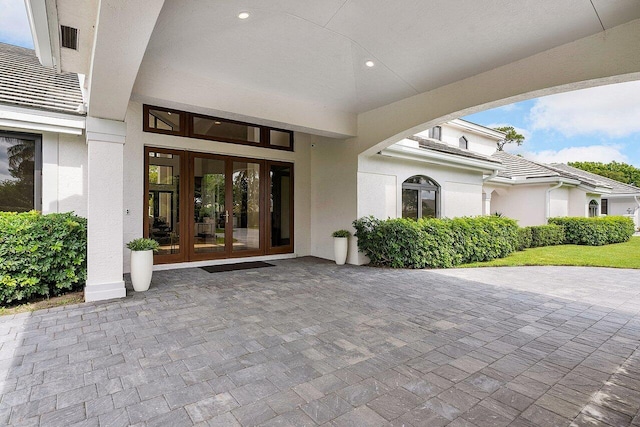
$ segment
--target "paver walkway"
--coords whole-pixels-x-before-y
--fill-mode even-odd
[[[311,258],[275,262],[276,267],[212,274],[196,269],[155,272],[151,290],[116,301],[85,304],[0,318],[0,424],[58,426],[243,426],[260,425],[283,426],[491,426],[640,425],[640,303],[640,271],[596,269],[528,269],[411,271],[342,266]]]

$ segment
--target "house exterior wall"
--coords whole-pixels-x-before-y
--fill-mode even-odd
[[[20,132],[41,135],[42,141],[42,174],[41,183],[42,213],[46,214],[51,213],[73,212],[82,217],[87,217],[86,175],[87,151],[85,137],[61,133],[36,131],[28,129],[10,128],[0,128],[0,131]]]
[[[405,180],[415,175],[424,175],[436,181],[440,186],[440,211],[441,217],[473,216],[482,214],[482,172],[463,169],[453,166],[445,166],[428,164],[423,162],[373,155],[361,158],[358,174],[358,217],[373,215],[379,218],[396,217],[402,217],[402,185]]]
[[[142,103],[130,102],[125,121],[127,126],[126,142],[124,146],[124,227],[123,236],[125,242],[143,235],[143,219],[145,203],[144,190],[144,147],[148,146],[252,158],[286,161],[294,164],[294,240],[295,244],[294,253],[299,256],[310,255],[311,241],[309,230],[311,222],[311,168],[310,153],[311,143],[315,137],[302,133],[296,133],[294,137],[294,152],[205,140],[143,132]],[[124,251],[124,271],[129,272],[129,250]]]
[[[546,224],[546,190],[550,187],[547,185],[529,185],[525,186],[512,186],[508,188],[493,192],[491,198],[491,213],[500,213],[506,217],[512,218],[517,220],[520,226],[529,226]]]
[[[459,147],[459,139],[464,136],[468,141],[468,150],[473,151],[488,156],[492,155],[496,151],[497,145],[497,140],[488,136],[468,130],[462,129],[456,126],[451,126],[444,122],[441,126],[441,141],[455,147]],[[429,138],[429,130],[426,130],[415,135],[425,138]]]
[[[579,217],[584,217],[588,216],[588,204],[590,199],[587,197],[587,193],[583,190],[577,187],[570,189],[569,195],[569,211],[568,216]]]
[[[549,195],[550,200],[549,203],[549,217],[564,217],[569,215],[570,193],[570,188],[560,188],[551,191]]]
[[[633,197],[622,197],[620,198],[608,198],[608,215],[617,215],[628,216],[632,218],[636,227],[636,228],[640,227],[640,209],[637,204]],[[640,194],[638,198],[640,201]],[[631,213],[628,213],[630,209]]]

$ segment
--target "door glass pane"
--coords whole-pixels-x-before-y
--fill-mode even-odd
[[[405,218],[418,219],[418,191],[411,189],[402,189],[402,217]]]
[[[430,190],[422,190],[421,193],[422,215],[423,218],[436,218],[436,191]]]
[[[34,184],[35,164],[35,141],[18,138],[0,136],[0,211],[6,211],[23,212],[31,210],[36,207],[34,203],[35,188]]]
[[[233,252],[252,250],[260,249],[260,166],[258,163],[244,162],[233,162],[233,174],[232,178],[233,196],[232,214],[233,238]]]
[[[291,181],[291,166],[271,165],[270,170],[270,179],[271,183],[270,194],[271,242],[271,247],[285,246],[291,243],[290,213],[292,208],[291,203],[290,185]]]
[[[194,165],[194,249],[195,253],[213,253],[225,251],[226,210],[225,205],[225,161],[216,159],[194,158]]]
[[[148,183],[149,187],[148,204],[149,228],[148,232],[149,238],[159,241],[160,247],[157,254],[162,255],[176,254],[180,252],[179,240],[180,236],[179,229],[180,214],[179,209],[180,156],[149,152]]]

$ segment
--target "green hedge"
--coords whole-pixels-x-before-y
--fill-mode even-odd
[[[83,286],[86,278],[86,220],[71,213],[43,215],[34,211],[22,213],[0,212],[0,305],[14,301],[25,300],[35,296],[54,296]]]
[[[354,221],[359,249],[369,257],[373,265],[397,268],[445,268],[464,263],[489,260],[506,256],[518,248],[518,227],[514,220],[492,216],[481,216],[450,219],[422,219],[417,221],[399,218],[395,219],[381,220],[371,217],[366,217]]]
[[[564,244],[572,244],[598,246],[614,243],[619,243],[628,241],[634,232],[634,224],[631,218],[619,216],[609,216],[605,217],[595,217],[591,218],[575,217],[558,217],[549,219],[549,224],[555,224],[563,227],[565,234]]]
[[[532,239],[530,247],[542,247],[563,244],[565,237],[564,228],[561,226],[553,224],[527,227],[525,227],[531,230]]]
[[[532,234],[532,227],[523,227],[518,229],[518,239],[517,250],[520,251],[532,247],[532,243],[533,239]]]

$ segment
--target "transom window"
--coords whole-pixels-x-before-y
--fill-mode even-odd
[[[440,216],[440,208],[439,204],[440,192],[440,187],[433,179],[421,175],[417,175],[411,177],[402,183],[402,217],[414,219],[425,218],[436,218]]]
[[[293,151],[293,132],[289,131],[225,119],[159,107],[143,105],[144,115],[143,130],[147,132],[164,134],[240,144],[284,150]]]
[[[592,200],[589,203],[589,217],[597,217],[599,213],[598,206],[599,206],[597,202],[598,201]]]

